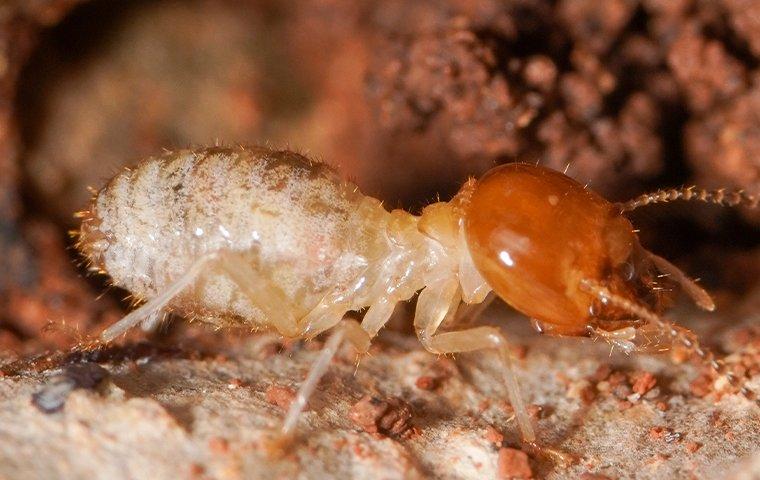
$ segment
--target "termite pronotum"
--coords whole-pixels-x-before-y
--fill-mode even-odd
[[[715,308],[711,296],[668,261],[643,249],[625,212],[647,204],[683,199],[756,207],[760,199],[740,192],[708,191],[692,188],[659,191],[622,204],[613,204],[563,174],[544,167],[517,163],[496,167],[478,180],[469,179],[451,201],[429,204],[418,217],[401,210],[386,211],[379,200],[362,195],[354,184],[340,180],[332,169],[296,153],[260,147],[210,148],[169,152],[121,172],[94,196],[90,209],[83,213],[78,245],[94,270],[109,274],[114,284],[124,288],[145,303],[102,333],[101,340],[107,343],[136,325],[153,326],[162,313],[172,312],[219,326],[246,326],[273,329],[286,338],[311,338],[327,330],[334,330],[285,417],[281,433],[291,436],[305,404],[344,339],[363,352],[391,316],[396,304],[419,293],[413,325],[420,341],[428,351],[438,354],[494,349],[500,354],[507,391],[524,441],[532,446],[537,440],[519,390],[503,331],[489,325],[439,333],[440,324],[456,325],[459,304],[483,304],[491,292],[533,320],[542,331],[552,334],[602,337],[631,351],[641,347],[642,331],[667,344],[681,343],[752,399],[754,395],[684,329],[676,327],[661,316],[671,291],[662,285],[679,286],[704,310]],[[367,310],[360,324],[344,317],[348,311]]]

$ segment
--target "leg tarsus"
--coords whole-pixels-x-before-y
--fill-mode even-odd
[[[350,319],[344,319],[341,326],[345,331],[345,339],[350,342],[352,346],[356,349],[359,354],[366,354],[369,350],[371,340],[374,336],[371,332],[367,332],[357,321]]]
[[[565,468],[577,463],[579,460],[576,456],[569,453],[551,448],[540,446],[535,443],[527,443],[522,447],[528,453],[534,456],[542,457]]]
[[[317,360],[311,368],[306,379],[299,389],[295,399],[291,404],[282,425],[281,432],[284,436],[291,436],[299,418],[304,409],[309,398],[315,389],[319,381],[326,371],[332,359],[342,342],[345,332],[343,329],[338,328],[330,337],[321,351]]]

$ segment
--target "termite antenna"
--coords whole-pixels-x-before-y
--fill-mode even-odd
[[[760,407],[760,397],[745,385],[746,380],[741,380],[733,373],[726,368],[725,362],[716,358],[713,352],[702,346],[694,336],[690,336],[688,330],[676,328],[674,324],[663,319],[655,313],[643,306],[613,293],[606,287],[595,281],[583,279],[580,286],[600,300],[603,304],[618,307],[653,325],[674,343],[678,342],[699,358],[702,362],[710,367],[717,376],[724,377],[731,386],[737,389],[746,398]]]
[[[716,204],[724,206],[746,206],[752,208],[757,208],[760,203],[760,196],[749,194],[742,190],[727,191],[726,189],[709,190],[690,186],[677,189],[664,189],[649,193],[644,194],[636,198],[626,202],[616,204],[621,209],[621,213],[634,210],[640,207],[657,203],[664,203],[679,200],[683,200],[688,201],[693,200]]]

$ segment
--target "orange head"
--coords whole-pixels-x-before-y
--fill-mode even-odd
[[[493,290],[511,306],[539,322],[547,332],[564,335],[585,335],[591,326],[614,330],[637,320],[630,313],[602,302],[584,286],[589,282],[603,286],[616,295],[659,312],[667,298],[660,289],[653,289],[658,273],[649,255],[640,245],[630,221],[622,215],[620,208],[563,174],[544,167],[524,164],[509,164],[493,169],[477,182],[465,211],[465,231],[468,246],[475,265]]]

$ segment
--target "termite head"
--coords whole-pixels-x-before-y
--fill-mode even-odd
[[[471,193],[465,213],[465,231],[469,250],[476,266],[493,290],[507,303],[532,318],[548,333],[564,335],[585,335],[593,329],[615,330],[634,325],[642,321],[629,311],[606,301],[589,286],[602,285],[609,293],[655,312],[661,312],[670,302],[673,283],[663,276],[652,255],[641,246],[633,227],[619,207],[563,174],[544,167],[522,164],[509,164],[493,169],[478,181]]]

